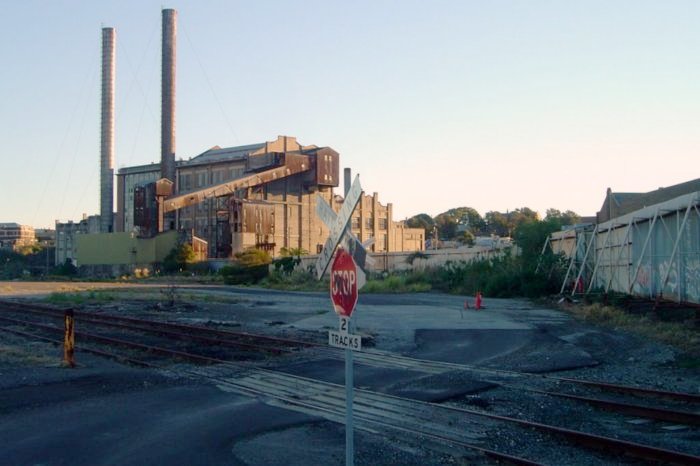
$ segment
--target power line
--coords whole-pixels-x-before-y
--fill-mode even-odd
[[[90,107],[90,102],[97,72],[97,67],[95,67],[91,77],[88,94],[86,96],[85,107],[79,128],[77,141],[69,169],[69,171],[60,206],[57,212],[60,214],[62,212],[66,197],[66,195],[69,189],[75,163],[75,162],[82,138],[83,131],[88,110]]]
[[[236,142],[239,142],[239,138],[230,121],[221,102],[216,93],[212,84],[200,59],[193,45],[184,23],[181,22],[183,31],[192,51],[209,87],[220,110],[226,123],[228,126]]]
[[[74,108],[69,119],[68,125],[65,131],[61,142],[57,151],[48,177],[44,183],[41,195],[36,206],[35,212],[32,218],[32,224],[35,224],[37,216],[44,200],[48,187],[52,184],[53,178],[58,162],[61,158],[61,156],[76,114],[82,100],[83,93],[86,89],[86,85],[92,74],[96,68],[97,59],[100,54],[96,54],[91,61],[91,63],[85,75],[84,81],[80,87],[79,95]]]

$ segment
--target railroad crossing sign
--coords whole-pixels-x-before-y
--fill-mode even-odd
[[[357,267],[351,255],[342,248],[339,248],[336,253],[335,258],[331,267],[330,292],[335,311],[340,317],[350,317],[356,305],[358,298],[358,292]]]
[[[345,197],[342,207],[337,215],[321,196],[317,196],[317,213],[331,231],[316,262],[317,279],[321,279],[330,263],[336,248],[341,241],[353,253],[349,253],[343,248],[339,249],[333,262],[330,287],[331,298],[335,310],[340,316],[339,332],[329,331],[329,345],[345,349],[346,415],[346,466],[352,466],[354,461],[353,396],[353,360],[352,351],[361,351],[361,336],[350,334],[350,317],[357,302],[357,292],[364,284],[365,275],[362,268],[358,268],[353,256],[359,257],[360,267],[364,267],[368,260],[364,246],[352,233],[348,227],[353,211],[361,199],[362,189],[357,175]]]
[[[324,221],[328,226],[330,230],[329,236],[325,243],[317,261],[316,266],[317,278],[320,280],[325,272],[333,256],[335,249],[341,240],[351,219],[352,213],[359,202],[361,198],[362,190],[358,176],[356,176],[345,198],[341,208],[335,219],[331,219],[328,214],[325,219],[322,212],[319,214]],[[318,203],[326,203],[320,198]],[[317,213],[320,209],[317,206]]]
[[[360,242],[350,228],[346,228],[346,231],[341,240],[341,244],[344,248],[353,258],[357,266],[364,271],[365,271],[374,264],[374,259],[370,256],[368,256],[366,250],[370,245],[374,243],[374,238],[371,238],[364,242]],[[337,218],[337,214],[320,195],[317,195],[316,212],[329,229],[333,227]]]

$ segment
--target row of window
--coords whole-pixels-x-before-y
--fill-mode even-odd
[[[378,218],[378,228],[381,230],[388,230],[388,218]],[[351,225],[353,229],[360,229],[360,217],[353,217],[351,221]],[[364,225],[366,229],[374,229],[374,219],[370,217],[371,218],[365,218],[365,225]]]
[[[179,189],[182,191],[186,191],[219,184],[241,177],[243,174],[244,170],[241,166],[240,168],[230,168],[211,171],[211,177],[208,176],[209,172],[205,171],[185,173],[180,173],[179,178]]]

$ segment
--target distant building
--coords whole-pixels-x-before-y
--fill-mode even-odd
[[[676,198],[685,194],[700,191],[700,179],[696,179],[667,187],[662,187],[652,191],[641,193],[619,192],[614,192],[608,187],[604,202],[596,216],[597,223],[602,223],[640,209],[661,203]]]
[[[55,245],[56,232],[55,229],[37,228],[35,231],[36,239],[39,244],[45,247],[54,247]]]
[[[564,253],[568,260],[567,272],[561,287],[562,292],[578,293],[601,292],[606,293],[613,291],[656,299],[664,299],[700,304],[700,178],[668,187],[642,193],[618,193],[609,189],[594,224],[582,223],[551,235],[548,243],[554,253]]]
[[[16,251],[25,246],[30,246],[36,244],[36,237],[34,228],[27,225],[21,225],[17,223],[0,223],[0,248]]]
[[[76,235],[85,234],[94,234],[100,232],[100,219],[99,215],[88,216],[84,215],[82,220],[78,222],[71,221],[63,223],[56,221],[55,238],[55,264],[58,265],[64,264],[68,258],[75,266],[77,263],[77,246]]]

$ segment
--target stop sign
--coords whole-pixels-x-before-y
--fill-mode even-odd
[[[335,311],[340,316],[350,317],[355,307],[358,297],[358,291],[357,268],[352,256],[341,247],[337,251],[331,267],[330,292]]]

